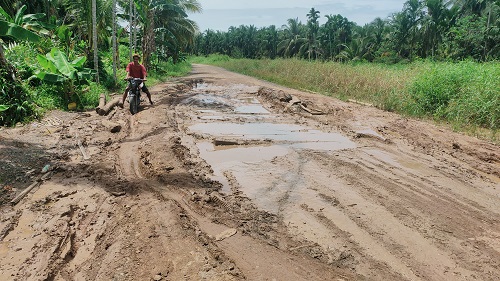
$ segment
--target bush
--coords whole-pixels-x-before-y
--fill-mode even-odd
[[[100,96],[102,94],[108,95],[107,89],[102,85],[92,82],[87,85],[81,88],[76,94],[72,96],[72,101],[76,102],[79,109],[87,110],[90,109],[94,109],[98,105]]]
[[[461,125],[467,126],[471,125],[484,127],[495,130],[500,127],[500,79],[500,65],[496,63],[487,63],[481,64],[468,61],[459,63],[438,63],[432,64],[429,70],[419,75],[410,86],[408,92],[409,96],[406,105],[406,110],[409,114],[419,116],[431,116]]]
[[[37,56],[38,52],[33,44],[13,44],[6,50],[5,54],[9,61],[16,70],[16,77],[21,80],[26,80],[30,78],[34,73],[37,68]]]
[[[42,114],[47,110],[51,110],[61,108],[65,108],[67,105],[67,100],[61,95],[56,93],[62,92],[62,87],[52,84],[45,84],[39,83],[41,84],[31,89],[31,95],[34,102],[38,107],[42,108]]]
[[[3,67],[0,71],[0,105],[3,105],[4,110],[0,112],[0,126],[13,126],[19,122],[27,122],[38,116],[35,105],[28,94],[27,90],[23,86],[22,84],[14,82],[10,78],[8,73]]]

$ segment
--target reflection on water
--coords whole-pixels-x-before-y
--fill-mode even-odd
[[[317,130],[312,130],[299,125],[293,124],[257,123],[228,123],[215,122],[211,123],[199,123],[189,127],[190,131],[209,135],[214,138],[227,138],[245,140],[271,140],[283,144],[287,144],[292,147],[297,148],[327,150],[335,150],[355,148],[356,144],[340,134],[336,133],[327,133]]]
[[[295,124],[278,124],[269,122],[270,118],[276,116],[263,107],[255,96],[249,95],[258,92],[258,88],[241,85],[235,85],[223,88],[208,84],[198,84],[191,95],[181,103],[200,107],[194,120],[200,121],[188,128],[190,132],[203,135],[205,139],[210,139],[215,141],[205,141],[197,144],[201,156],[212,168],[214,172],[213,179],[223,184],[223,192],[229,192],[229,184],[225,172],[229,172],[240,179],[241,175],[250,174],[250,169],[256,165],[267,163],[276,157],[285,156],[294,151],[304,149],[330,151],[356,148],[356,144],[343,135],[336,133],[327,133]]]

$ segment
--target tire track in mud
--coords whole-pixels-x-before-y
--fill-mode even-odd
[[[140,167],[140,159],[141,155],[138,151],[139,145],[144,136],[140,136],[137,131],[138,118],[137,114],[135,115],[130,115],[130,118],[128,119],[129,129],[129,134],[121,143],[120,149],[118,155],[120,160],[119,163],[119,170],[121,176],[128,180],[134,180],[143,179],[144,177],[142,174]]]
[[[421,180],[420,176],[409,174],[405,171],[364,155],[355,156],[350,153],[339,154],[334,158],[311,153],[312,158],[319,163],[314,166],[329,177],[314,184],[322,187],[323,191],[330,195],[333,190],[336,199],[342,202],[352,202],[349,207],[341,207],[339,211],[355,224],[347,231],[355,236],[362,232],[369,234],[369,238],[355,238],[354,242],[376,240],[362,245],[363,251],[367,251],[373,257],[393,266],[399,263],[400,267],[395,267],[397,272],[408,264],[415,275],[405,275],[408,279],[439,280],[447,279],[460,280],[470,280],[487,266],[490,272],[499,266],[497,261],[482,265],[482,269],[473,266],[482,260],[498,261],[498,253],[491,249],[479,257],[474,257],[478,251],[472,255],[467,255],[469,249],[465,250],[463,246],[469,238],[481,235],[481,229],[495,229],[497,222],[495,213],[475,208],[473,205],[457,201],[455,194],[448,194],[437,188],[438,182]],[[331,181],[334,176],[338,181],[344,182],[345,186],[332,189],[324,182]],[[339,214],[330,216],[331,222],[339,224]],[[375,244],[380,244],[386,250],[373,251]],[[488,281],[488,274],[481,277]],[[394,259],[403,261],[395,263]],[[347,188],[349,192],[341,191]],[[365,159],[360,161],[354,159]]]
[[[214,254],[223,256],[232,261],[242,273],[245,279],[252,280],[268,280],[272,277],[277,280],[353,280],[352,275],[340,269],[334,270],[328,265],[312,260],[306,256],[298,253],[294,253],[294,249],[288,250],[284,250],[269,243],[265,243],[247,232],[242,234],[242,229],[238,227],[236,234],[224,239],[213,241],[215,237],[228,230],[228,226],[224,224],[215,222],[210,216],[206,217],[207,213],[199,212],[207,207],[203,206],[200,209],[192,204],[189,195],[182,192],[162,189],[156,190],[165,197],[174,199],[187,213],[190,218],[195,221],[198,229],[207,236],[206,241],[212,241]],[[229,212],[233,213],[233,220],[239,216],[234,211],[235,206],[232,206],[218,195],[212,195],[211,198],[217,196],[217,200],[212,199],[212,203],[224,212]],[[297,250],[303,246],[294,248]],[[230,224],[231,220],[225,222]],[[258,233],[263,230],[257,230]]]
[[[235,263],[246,279],[251,280],[266,280],[272,278],[279,280],[339,280],[356,280],[353,274],[338,266],[323,262],[325,255],[315,244],[305,244],[290,237],[276,226],[280,224],[279,218],[256,208],[248,198],[240,196],[238,183],[230,172],[223,172],[229,183],[232,195],[227,196],[212,190],[208,190],[205,195],[191,191],[191,195],[179,190],[159,190],[165,197],[172,198],[179,202],[200,227],[201,231],[214,238],[229,227],[234,227],[237,231],[235,235],[215,243],[220,250]],[[171,108],[175,117],[172,122],[176,123],[179,130],[183,154],[179,154],[179,158],[190,164],[197,168],[191,170],[197,178],[203,182],[211,182],[207,176],[211,171],[210,167],[200,156],[196,144],[196,138],[186,134],[186,121],[189,120],[184,107],[178,105],[186,98],[192,98],[193,94],[188,94],[184,97],[175,97],[174,102],[175,107]],[[300,186],[300,178],[291,176],[290,180]],[[280,197],[285,198],[292,192],[284,192]]]

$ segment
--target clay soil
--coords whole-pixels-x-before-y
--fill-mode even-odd
[[[155,105],[143,103],[139,113],[132,116],[126,108],[116,108],[103,117],[94,112],[51,112],[41,121],[14,128],[0,128],[0,280],[427,280],[500,280],[500,148],[496,144],[460,134],[427,122],[414,120],[358,103],[348,103],[320,95],[293,90],[210,66],[196,65],[189,76],[150,88]],[[35,187],[15,205],[10,202],[29,186]]]

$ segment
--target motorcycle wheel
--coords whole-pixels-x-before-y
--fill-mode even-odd
[[[138,103],[139,105],[138,99],[139,99],[137,95],[133,95],[130,101],[130,113],[133,115],[137,113],[138,111]]]

